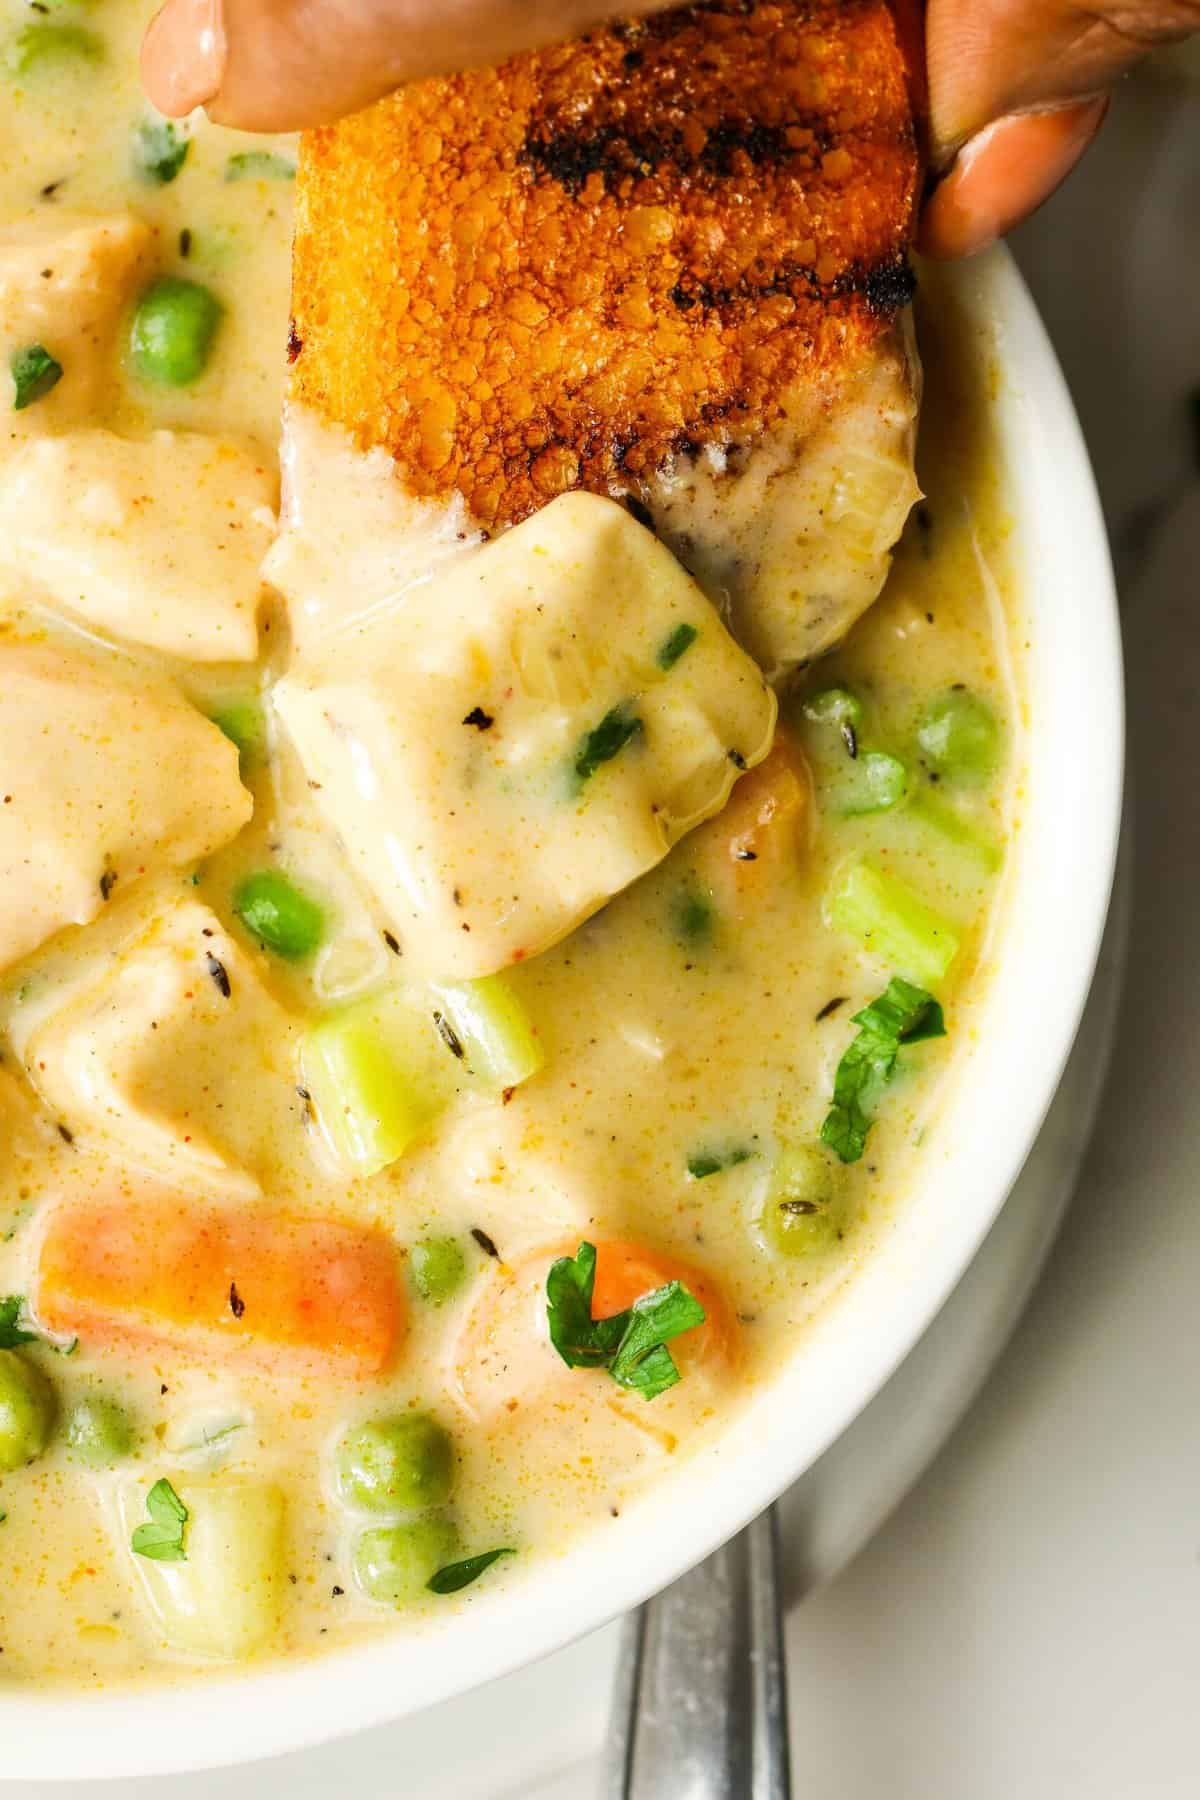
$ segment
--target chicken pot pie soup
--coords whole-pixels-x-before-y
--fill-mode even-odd
[[[906,247],[919,180],[902,42],[884,5],[705,6],[402,94],[298,145],[150,115],[136,88],[137,0],[35,13],[5,1],[0,124],[0,1633],[3,1679],[97,1685],[308,1652],[423,1619],[613,1520],[638,1489],[711,1438],[784,1359],[914,1185],[984,984],[1018,815],[1022,730],[1001,495],[984,424],[990,372],[930,277],[915,304],[928,384],[914,469],[919,384]]]

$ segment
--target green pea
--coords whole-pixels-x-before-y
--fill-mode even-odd
[[[233,897],[234,910],[249,932],[277,954],[289,961],[301,961],[312,955],[321,943],[325,932],[325,918],[321,906],[278,871],[263,870],[246,877],[238,886]]]
[[[50,1383],[34,1363],[15,1350],[0,1351],[0,1472],[12,1471],[35,1459],[45,1448],[49,1440],[55,1412],[55,1395]]]
[[[227,700],[213,707],[207,716],[239,750],[240,764],[243,771],[261,760],[266,748],[266,726],[261,705],[256,698]]]
[[[445,1518],[436,1514],[405,1524],[363,1530],[356,1540],[353,1555],[354,1574],[361,1591],[371,1599],[401,1608],[423,1599],[430,1577],[454,1557],[457,1545],[454,1529]]]
[[[860,751],[855,759],[845,758],[834,787],[836,809],[845,816],[861,816],[891,810],[904,799],[908,785],[908,774],[905,764],[890,753],[878,751]]]
[[[840,1177],[829,1157],[813,1145],[795,1145],[784,1148],[777,1157],[759,1227],[769,1248],[788,1257],[803,1256],[828,1249],[843,1235],[845,1212]]]
[[[84,1462],[93,1467],[105,1467],[122,1460],[130,1454],[133,1448],[134,1434],[129,1416],[119,1404],[99,1393],[82,1397],[69,1412],[66,1427],[66,1441],[71,1450]]]
[[[422,1240],[413,1246],[410,1255],[410,1263],[414,1285],[422,1298],[433,1306],[441,1306],[458,1291],[466,1275],[466,1257],[457,1238],[446,1236]]]
[[[151,283],[139,300],[132,325],[130,345],[134,366],[143,379],[160,385],[185,386],[197,380],[206,368],[223,309],[220,302],[208,288],[191,281],[165,276]]]
[[[813,694],[803,702],[803,711],[806,718],[815,723],[857,727],[862,721],[864,709],[860,700],[850,691],[841,687],[832,687]]]
[[[917,741],[926,759],[938,773],[969,785],[979,785],[995,772],[1000,756],[1000,728],[993,710],[983,698],[964,687],[956,686],[933,697],[924,707],[917,728]]]
[[[447,1432],[428,1414],[413,1413],[370,1420],[348,1430],[339,1444],[336,1462],[338,1494],[350,1504],[370,1513],[394,1514],[440,1506],[449,1497],[454,1477],[452,1442]]]
[[[57,66],[86,63],[95,64],[103,59],[104,47],[100,39],[91,32],[75,24],[40,24],[26,25],[8,41],[3,53],[4,66],[9,74],[16,77],[41,74]]]

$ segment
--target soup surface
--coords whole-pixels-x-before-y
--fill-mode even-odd
[[[301,618],[259,574],[276,536],[294,145],[153,119],[135,86],[140,0],[45,13],[3,0],[0,123],[0,1132],[0,1639],[3,1679],[100,1684],[324,1647],[450,1606],[585,1530],[609,1530],[634,1492],[704,1439],[802,1342],[806,1323],[850,1275],[935,1150],[944,1083],[970,1044],[1019,806],[1021,735],[1004,580],[1004,524],[986,439],[987,347],[964,334],[934,286],[918,307],[928,381],[916,508],[882,599],[835,650],[775,701],[674,560],[611,502],[573,500],[520,543],[529,562],[569,589],[575,549],[603,535],[628,579],[605,630],[654,633],[647,648],[663,713],[589,709],[589,638],[574,632],[571,667],[525,623],[521,670],[559,699],[572,750],[553,801],[575,824],[528,860],[483,750],[466,765],[458,826],[421,689],[452,662],[474,600],[453,585],[477,566],[485,605],[499,605],[502,539],[434,576],[436,603],[386,664],[354,645],[316,665]],[[316,596],[350,592],[399,505],[380,470],[292,419],[320,472]],[[679,806],[669,854],[641,855],[623,785],[644,778],[653,731],[704,715],[732,747],[722,791]],[[393,849],[393,810],[472,872],[433,919],[428,957],[394,928],[408,867]],[[408,763],[359,769],[342,805],[321,792],[375,723],[402,738]],[[575,928],[527,959],[519,939],[545,893],[575,893]],[[473,871],[521,886],[521,900],[470,934]],[[479,700],[456,727],[483,746],[496,720]]]

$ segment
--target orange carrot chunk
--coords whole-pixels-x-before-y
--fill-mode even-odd
[[[774,887],[786,872],[799,868],[810,807],[811,779],[803,752],[787,731],[780,727],[768,756],[738,781],[724,810],[696,833],[697,846],[719,898],[739,913],[742,906]]]
[[[251,1351],[274,1363],[287,1355],[334,1360],[360,1374],[379,1372],[391,1361],[405,1330],[405,1312],[393,1245],[382,1232],[330,1218],[301,1217],[276,1209],[231,1209],[180,1196],[125,1200],[93,1198],[65,1203],[52,1210],[39,1255],[36,1306],[38,1317],[50,1331],[88,1338],[120,1337],[219,1342],[230,1351]]]
[[[699,1361],[730,1359],[735,1346],[736,1328],[728,1307],[712,1282],[692,1265],[637,1244],[610,1239],[597,1244],[596,1270],[591,1309],[593,1319],[609,1318],[630,1308],[637,1300],[676,1279],[694,1295],[706,1313],[705,1323],[684,1333],[671,1344],[672,1353],[682,1350],[681,1368],[693,1356]]]

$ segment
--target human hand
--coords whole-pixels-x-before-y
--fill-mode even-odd
[[[1102,122],[1111,85],[1148,50],[1200,30],[1199,0],[929,0],[926,22],[931,164],[940,179],[924,209],[920,246],[934,256],[963,256],[993,240],[1042,202],[1073,167]],[[219,121],[258,130],[286,130],[331,120],[412,79],[485,62],[581,32],[607,18],[660,11],[675,0],[168,0],[146,34],[141,67],[148,95],[163,112],[177,117],[202,104]]]

